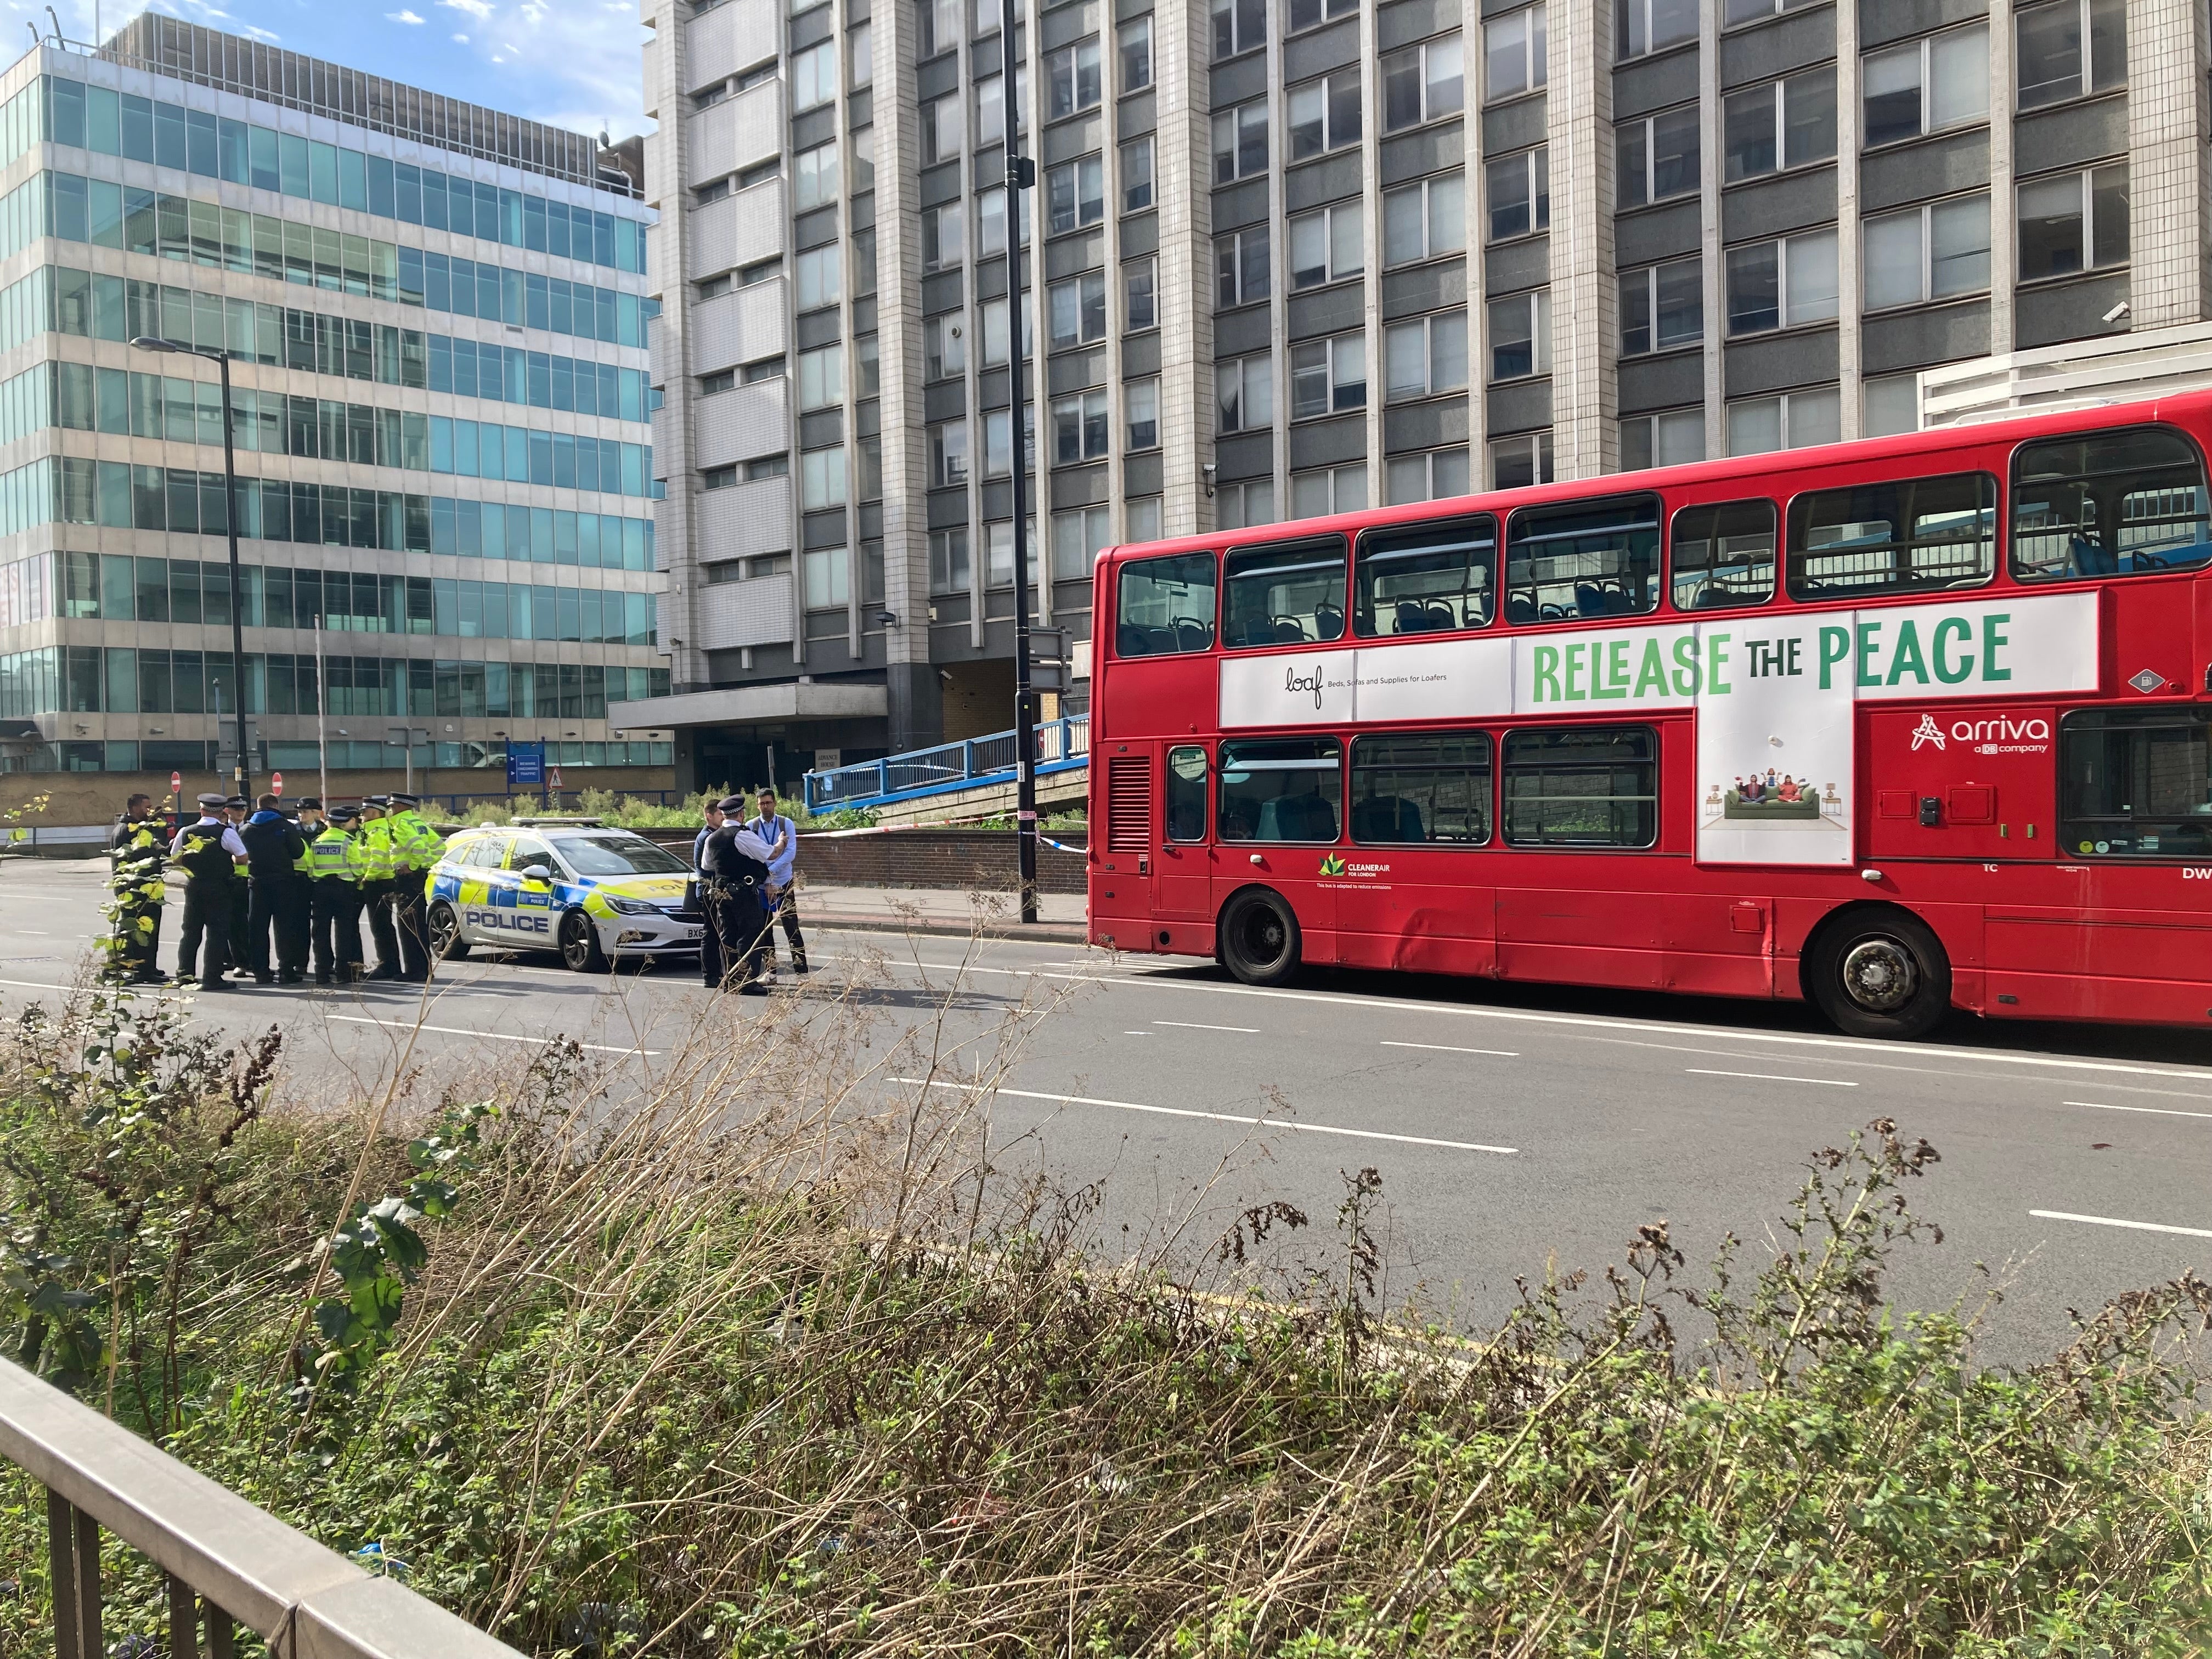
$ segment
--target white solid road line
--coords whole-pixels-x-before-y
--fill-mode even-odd
[[[1156,1025],[1212,1031],[1241,1034],[1261,1034],[1259,1028],[1248,1028],[1157,1019],[1151,1023]]]
[[[1380,1046],[1441,1052],[1499,1057],[1519,1057],[1518,1051],[1504,1051],[1437,1044],[1382,1040]]]
[[[1014,1097],[1261,1127],[1455,1150],[1515,1155],[1517,1148],[1322,1125],[1286,1119],[1243,1115],[963,1083],[949,1079],[936,1079],[933,1086],[976,1092],[988,1091]],[[890,1076],[886,1081],[912,1086],[932,1086],[926,1079]]]
[[[1845,1087],[1861,1086],[1856,1081],[1701,1068],[1685,1068],[1686,1074],[1705,1075],[1747,1079]]]
[[[2074,1101],[2064,1101],[2062,1105],[2153,1115],[2179,1116],[2188,1118],[2212,1120],[2212,1112],[2200,1112],[2120,1104]]]
[[[2033,1209],[2027,1212],[2034,1218],[2071,1222],[2122,1229],[2212,1239],[2212,1229],[2202,1229],[2076,1213]]]
[[[517,1042],[544,1043],[565,1040],[560,1035],[529,1036],[506,1034],[405,1021],[382,1020],[360,1016],[332,1014],[326,1017],[334,1021],[367,1024],[395,1030],[422,1030]],[[576,1045],[584,1049],[626,1055],[657,1055],[659,1051],[586,1042]]]

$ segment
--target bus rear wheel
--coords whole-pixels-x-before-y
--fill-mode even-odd
[[[1255,889],[1237,894],[1224,913],[1218,933],[1221,959],[1233,976],[1246,984],[1261,988],[1284,984],[1295,975],[1300,963],[1301,933],[1296,917],[1286,901],[1271,890]]]
[[[1948,1012],[1952,976],[1947,954],[1931,930],[1917,918],[1903,911],[1877,910],[1844,918],[1824,932],[1812,959],[1810,990],[1816,1003],[1832,1024],[1849,1036],[1911,1040],[1928,1034]]]

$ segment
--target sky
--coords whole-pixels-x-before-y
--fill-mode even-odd
[[[588,135],[607,130],[617,140],[643,130],[641,52],[647,37],[635,0],[51,0],[69,39],[89,41],[95,25],[108,36],[131,17],[149,9]],[[0,29],[13,31],[13,50],[0,51],[0,62],[9,61],[30,46],[29,21],[50,33],[46,0],[0,0]]]

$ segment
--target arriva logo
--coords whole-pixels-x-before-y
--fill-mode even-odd
[[[1323,688],[1323,664],[1318,663],[1310,677],[1298,675],[1293,666],[1285,665],[1285,691],[1292,694],[1311,691],[1314,707],[1317,711],[1322,707]]]
[[[1946,748],[1946,737],[1931,714],[1923,714],[1917,728],[1912,732],[1911,747],[1915,752],[1931,742],[1941,751]]]
[[[1343,875],[1346,872],[1346,862],[1340,855],[1324,854],[1320,860],[1318,874],[1326,877],[1335,877]]]
[[[2038,717],[2020,721],[2007,716],[1973,721],[1960,720],[1954,724],[1950,735],[1958,741],[1979,743],[2034,741],[2048,742],[2051,736],[2049,722]],[[1931,723],[1923,716],[1923,728]]]

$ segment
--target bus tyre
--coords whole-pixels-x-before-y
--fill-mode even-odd
[[[468,957],[470,946],[462,936],[455,913],[448,903],[441,901],[434,904],[429,910],[428,921],[432,954],[436,960],[461,960]]]
[[[581,910],[571,910],[562,917],[558,934],[559,947],[564,964],[573,970],[584,973],[603,973],[607,969],[607,960],[600,945],[597,929],[588,916]]]
[[[1948,1011],[1952,975],[1947,955],[1931,928],[1904,911],[1881,909],[1847,916],[1823,931],[1811,963],[1811,989],[1815,1001],[1833,1025],[1849,1036],[1912,1040],[1929,1033]]]
[[[1290,905],[1278,894],[1267,889],[1253,889],[1236,895],[1224,910],[1218,933],[1220,958],[1232,975],[1245,984],[1260,987],[1279,986],[1291,981],[1299,967],[1302,939],[1299,927]]]

